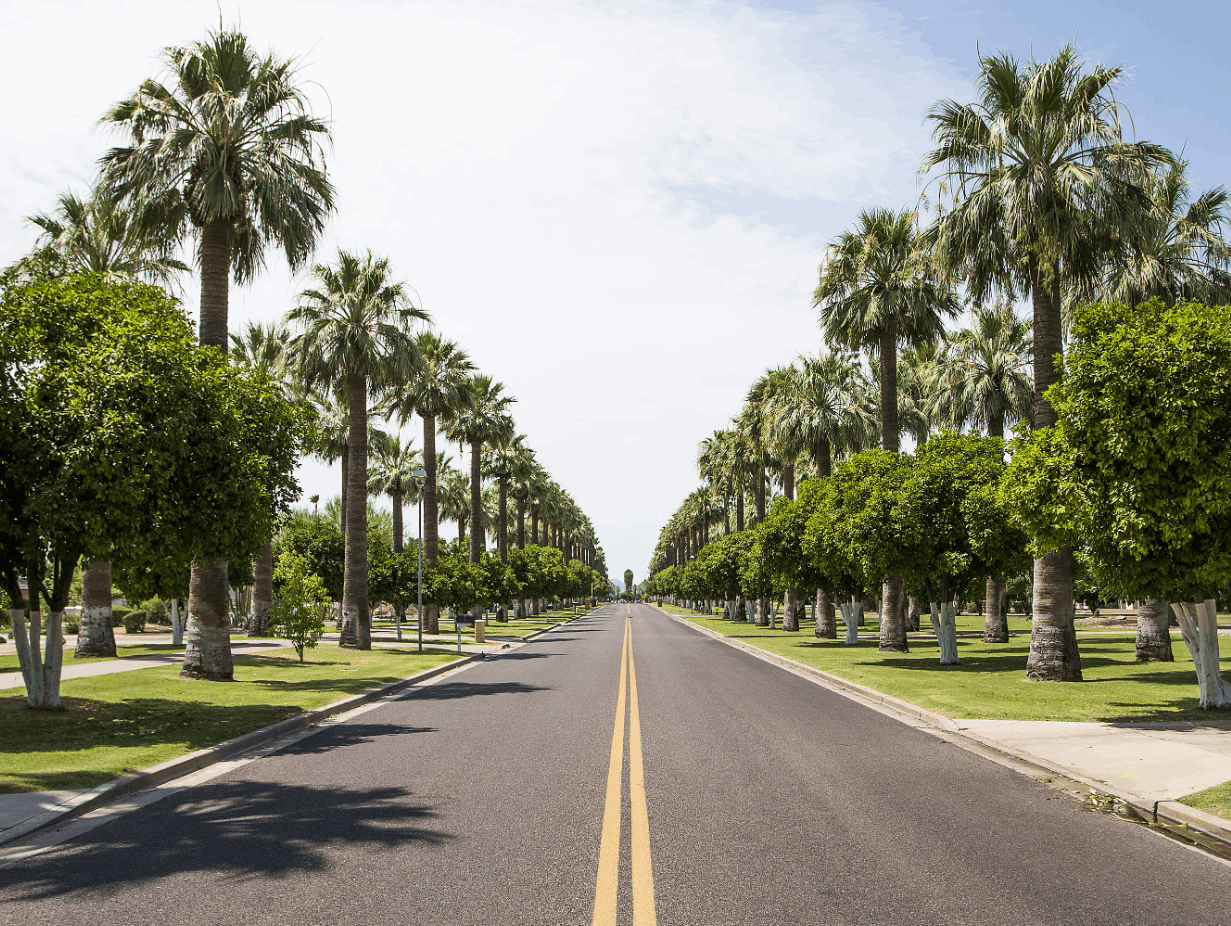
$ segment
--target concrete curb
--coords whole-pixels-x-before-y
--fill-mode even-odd
[[[164,783],[276,740],[290,733],[339,713],[343,713],[454,669],[464,664],[481,660],[490,654],[482,652],[458,657],[444,664],[302,713],[226,741],[113,780],[76,796],[0,832],[0,846],[52,825],[83,814],[130,793]],[[544,635],[592,613],[588,611],[532,633],[518,641],[509,641],[499,649],[504,650]]]
[[[477,660],[481,654],[470,654],[404,678],[293,716],[215,745],[121,777],[94,788],[0,832],[0,846],[53,824],[80,815],[129,793],[169,781],[262,745],[336,714],[345,712]]]
[[[1231,858],[1231,822],[1219,817],[1174,801],[1143,801],[1140,797],[1115,790],[1104,783],[1083,777],[1070,770],[1028,753],[1010,751],[1002,744],[981,737],[946,716],[925,710],[911,703],[838,677],[803,663],[720,634],[680,616],[658,608],[663,613],[689,628],[770,663],[811,678],[815,682],[853,700],[881,705],[945,733],[947,737],[980,747],[971,751],[983,755],[986,750],[1012,760],[1020,772],[1036,777],[1059,778],[1097,793],[1111,796],[1143,820],[1221,856]]]

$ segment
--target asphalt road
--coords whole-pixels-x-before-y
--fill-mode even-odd
[[[235,770],[103,824],[42,854],[0,868],[0,924],[467,924],[592,924],[605,813],[614,891],[605,922],[632,923],[634,887],[642,899],[635,925],[789,924],[1084,924],[1231,924],[1231,867],[1123,821],[1091,812],[1038,783],[686,628],[648,606],[612,606],[511,652],[460,671]],[[643,773],[649,848],[638,842],[638,767]],[[617,734],[617,700],[629,716]],[[626,634],[631,640],[632,666],[624,660]]]

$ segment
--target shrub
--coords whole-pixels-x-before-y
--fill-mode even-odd
[[[145,632],[144,631],[148,616],[144,610],[137,609],[127,612],[123,618],[123,625],[126,632],[132,634]]]
[[[111,623],[113,628],[117,628],[124,625],[124,619],[129,612],[129,609],[124,607],[113,607]]]
[[[148,619],[153,622],[161,623],[166,620],[167,612],[166,606],[160,598],[155,597],[141,602],[140,606],[140,610],[146,612]]]
[[[66,616],[63,621],[62,628],[64,634],[75,634],[79,632],[79,624],[76,619]]]
[[[300,662],[304,662],[304,649],[316,647],[324,631],[324,619],[330,608],[329,596],[324,582],[310,570],[309,562],[305,557],[285,549],[279,556],[274,575],[275,581],[279,583],[280,592],[270,611],[270,630],[291,641],[299,657]]]

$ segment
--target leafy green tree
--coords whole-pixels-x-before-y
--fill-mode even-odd
[[[1005,572],[1021,559],[1027,538],[1011,526],[1008,513],[996,495],[1005,470],[1002,439],[977,437],[945,432],[918,449],[898,486],[892,514],[895,543],[894,560],[912,590],[917,590],[930,604],[932,625],[938,640],[942,665],[958,663],[955,617],[958,604],[974,581]]]
[[[28,268],[0,279],[0,555],[0,578],[11,601],[23,605],[11,611],[30,706],[59,707],[61,613],[78,559],[143,558],[143,551],[157,551],[170,561],[214,561],[231,556],[249,557],[263,544],[277,514],[299,491],[292,474],[304,434],[302,416],[267,379],[239,373],[215,352],[196,348],[188,321],[174,301],[160,290],[140,283],[110,283],[98,276],[63,276],[50,267],[35,273]],[[210,663],[186,662],[185,672],[217,678],[231,675],[228,644],[196,649],[219,657]],[[41,594],[50,610],[45,658],[39,656]],[[18,591],[17,576],[24,571],[31,583],[28,599]]]
[[[765,568],[771,572],[777,583],[789,588],[801,588],[818,589],[824,586],[824,577],[802,549],[809,517],[809,507],[800,500],[781,498],[774,502],[766,519],[755,531]],[[798,630],[798,623],[789,623],[784,609],[783,630]],[[808,481],[801,485],[801,494]]]
[[[324,620],[330,609],[330,601],[323,581],[311,571],[306,559],[288,550],[280,555],[276,569],[280,594],[271,608],[270,625],[275,634],[289,640],[303,664],[305,648],[315,648],[324,633]]]
[[[349,466],[345,526],[347,550],[342,603],[343,626],[339,645],[371,649],[371,633],[367,586],[366,518],[368,487],[368,399],[379,397],[412,377],[419,361],[411,325],[430,317],[410,302],[403,283],[392,281],[388,259],[339,251],[336,265],[318,264],[312,269],[317,285],[300,293],[300,304],[287,315],[288,322],[302,329],[288,345],[289,360],[301,381],[310,387],[344,388],[348,403],[348,454]]]
[[[284,518],[274,539],[274,554],[276,560],[285,552],[290,552],[305,559],[311,572],[321,578],[331,601],[340,601],[343,593],[343,570],[345,550],[345,542],[338,522],[326,515],[314,514],[296,509]],[[277,591],[275,580],[275,596]]]
[[[623,575],[625,590],[626,594],[632,595],[634,572],[630,569],[626,569]]]
[[[1143,221],[1147,196],[1131,180],[1172,162],[1170,151],[1148,142],[1126,142],[1121,132],[1127,113],[1111,91],[1123,72],[1120,67],[1085,67],[1072,45],[1065,45],[1052,60],[1020,62],[1009,54],[980,55],[976,102],[939,101],[929,114],[935,146],[924,158],[923,169],[939,168],[955,201],[930,231],[937,257],[946,271],[961,277],[971,297],[981,303],[996,289],[1011,296],[1028,292],[1033,302],[1034,425],[1041,428],[1055,424],[1056,413],[1046,394],[1060,376],[1063,341],[1062,297],[1098,274],[1114,244]],[[1072,625],[1071,549],[1061,546],[1035,561],[1033,626],[1027,676],[1036,680],[1081,680],[1080,658]]]
[[[1036,554],[1086,541],[1095,577],[1103,586],[1125,597],[1171,602],[1196,668],[1202,708],[1231,708],[1231,686],[1220,675],[1215,616],[1215,592],[1231,570],[1231,317],[1226,308],[1155,300],[1134,307],[1098,303],[1076,311],[1064,378],[1047,395],[1058,416],[1054,425],[1034,431],[1015,454],[1003,487],[1007,502],[1031,536]]]
[[[219,29],[202,42],[166,49],[163,58],[169,82],[146,79],[133,95],[117,103],[100,121],[128,135],[130,143],[111,149],[103,159],[102,185],[107,196],[153,221],[165,237],[176,242],[186,235],[196,239],[201,281],[199,343],[227,351],[229,279],[243,285],[256,276],[271,245],[282,249],[293,272],[305,266],[334,207],[334,190],[325,175],[323,150],[329,139],[328,124],[310,115],[293,60],[258,55],[242,32]],[[231,678],[227,576],[225,561],[195,563],[188,605],[189,639],[182,672],[187,676],[215,679]]]

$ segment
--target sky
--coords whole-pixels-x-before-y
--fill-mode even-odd
[[[594,522],[613,577],[630,567],[641,581],[661,526],[696,483],[696,444],[736,415],[748,385],[766,368],[822,348],[811,296],[824,246],[869,207],[913,207],[925,190],[917,165],[929,142],[925,114],[939,98],[970,99],[979,48],[1045,57],[1070,40],[1089,61],[1127,68],[1116,94],[1131,114],[1134,133],[1185,152],[1197,190],[1231,182],[1223,152],[1231,150],[1231,122],[1226,118],[1228,5],[1209,3],[904,0],[880,2],[434,2],[200,2],[18,3],[0,0],[6,138],[0,148],[0,266],[28,251],[36,236],[23,217],[52,207],[61,190],[87,191],[111,138],[96,122],[104,110],[160,71],[159,49],[196,40],[222,21],[240,25],[258,47],[297,58],[314,111],[330,120],[334,144],[327,165],[340,197],[317,256],[330,261],[339,247],[387,256],[439,328],[518,398],[513,416],[540,460]],[[251,286],[231,290],[231,328],[281,318],[307,283],[273,255],[266,273]],[[337,495],[338,469],[307,459],[298,473],[305,494]],[[182,298],[195,315],[199,282],[185,279]]]

